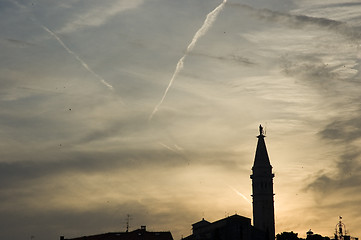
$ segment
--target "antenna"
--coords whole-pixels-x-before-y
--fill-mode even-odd
[[[126,232],[129,232],[130,222],[131,219],[132,221],[131,215],[129,214],[127,214],[126,219]]]

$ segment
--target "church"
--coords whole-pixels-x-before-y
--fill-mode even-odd
[[[182,239],[187,240],[267,240],[274,240],[275,238],[274,196],[273,189],[273,180],[274,176],[270,162],[264,138],[265,138],[263,127],[260,125],[257,145],[255,155],[251,178],[252,180],[253,216],[253,227],[251,224],[251,219],[246,217],[240,216],[236,214],[214,222],[209,222],[204,219],[196,223],[192,224],[192,235],[191,235]]]
[[[243,216],[235,215],[224,218],[214,222],[210,222],[203,219],[200,221],[192,224],[192,234],[182,239],[185,240],[275,240],[274,200],[273,185],[273,180],[274,176],[268,155],[264,138],[265,138],[263,128],[260,124],[258,139],[252,171],[250,178],[252,179],[253,217],[253,226],[251,223],[251,219]],[[146,231],[146,227],[142,225],[141,229],[135,230],[131,232],[115,232],[75,238],[67,239],[62,235],[59,240],[174,240],[170,232],[150,232]]]

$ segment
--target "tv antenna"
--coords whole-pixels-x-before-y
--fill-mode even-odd
[[[129,232],[130,222],[131,219],[132,221],[131,215],[129,214],[127,214],[126,221],[126,232]]]

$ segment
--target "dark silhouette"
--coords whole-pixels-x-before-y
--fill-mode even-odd
[[[298,233],[294,233],[293,231],[289,232],[282,232],[281,234],[277,234],[276,237],[277,240],[299,240],[298,235]]]
[[[186,240],[268,240],[275,240],[275,234],[274,210],[273,189],[273,174],[264,140],[265,134],[264,136],[263,128],[260,124],[259,129],[259,133],[257,146],[255,155],[254,164],[252,168],[253,174],[251,174],[253,194],[253,220],[254,226],[251,225],[251,219],[237,215],[234,215],[211,223],[203,219],[199,222],[193,224],[193,234],[183,239]]]
[[[173,240],[173,238],[170,232],[150,232],[146,231],[146,226],[141,226],[141,229],[136,230],[129,232],[115,232],[100,234],[96,235],[79,237],[75,238],[71,238],[65,239],[63,235],[62,237],[61,235],[60,240]]]
[[[217,221],[212,223],[207,221],[203,219],[196,223],[192,224],[193,234],[183,239],[184,240],[247,240],[266,240],[266,233],[256,228],[251,225],[251,219],[241,216],[237,215],[233,215]]]
[[[330,238],[326,236],[327,237],[324,237],[318,234],[314,234],[310,235],[307,235],[307,236],[306,240],[330,240]]]
[[[334,237],[334,240],[358,240],[358,238],[352,237],[349,235],[346,229],[346,225],[342,222],[342,218],[341,216],[339,217],[339,221],[336,225]],[[320,240],[318,239],[310,239],[313,240]]]
[[[254,162],[252,169],[253,174],[250,176],[252,180],[253,204],[253,225],[257,228],[267,233],[268,235],[268,240],[274,240],[275,236],[274,206],[273,179],[274,175],[272,172],[272,167],[270,163],[265,142],[264,140],[265,136],[263,130],[263,128],[260,124],[259,129],[259,136],[257,136],[258,140]]]
[[[298,233],[294,233],[293,231],[289,232],[283,232],[279,234],[276,235],[276,239],[279,240],[304,240],[306,239],[300,238],[298,237]],[[325,237],[318,234],[314,234],[310,229],[307,233],[307,235],[306,240],[331,240],[330,239],[329,237]]]
[[[186,240],[275,240],[274,200],[273,185],[273,180],[274,176],[270,162],[264,138],[265,137],[262,125],[260,125],[258,139],[252,171],[251,180],[252,178],[253,216],[253,227],[251,224],[251,219],[249,218],[237,215],[230,216],[211,223],[203,218],[201,221],[192,224],[193,231],[191,235],[181,239]],[[130,215],[127,215],[127,231],[101,234],[68,239],[66,239],[62,236],[59,240],[174,240],[170,232],[147,232],[145,225],[139,229],[128,233],[129,225]],[[298,233],[290,232],[283,232],[276,235],[276,240],[330,240],[330,237],[324,237],[309,230],[306,239],[298,238]],[[336,227],[334,240],[358,240],[358,238],[354,238],[347,235],[345,224],[342,224],[341,217]]]

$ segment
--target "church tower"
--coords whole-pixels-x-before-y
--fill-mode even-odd
[[[250,176],[252,180],[253,216],[253,223],[254,227],[264,231],[268,234],[268,240],[275,240],[275,231],[274,208],[273,178],[275,176],[272,172],[272,167],[270,163],[265,142],[264,140],[265,136],[263,130],[263,128],[260,124],[259,129],[260,134],[257,136],[258,140],[253,167],[252,168],[252,175]]]

